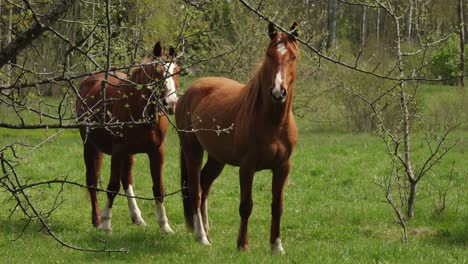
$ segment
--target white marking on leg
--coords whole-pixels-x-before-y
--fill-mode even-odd
[[[175,82],[172,75],[174,74],[175,65],[174,63],[170,63],[170,65],[165,65],[166,73],[167,76],[165,80],[166,90],[166,96],[165,100],[169,108],[175,110],[175,106],[178,100],[178,95],[177,97],[176,91]]]
[[[209,230],[208,212],[208,199],[205,199],[204,203],[203,204],[201,209],[202,213],[202,217],[204,229],[207,235]]]
[[[101,223],[97,228],[104,231],[111,232],[112,230],[111,224],[112,212],[112,208],[109,207],[110,202],[108,198],[104,209],[101,212]]]
[[[280,98],[282,94],[281,87],[281,85],[283,81],[281,71],[281,66],[280,66],[277,73],[275,78],[275,82],[274,87],[272,91],[273,96],[277,98]]]
[[[211,245],[207,238],[206,233],[203,226],[202,225],[202,219],[200,209],[199,207],[197,210],[197,213],[194,214],[194,227],[195,237],[197,241],[204,245]]]
[[[171,228],[168,222],[168,217],[167,219],[165,208],[163,203],[156,201],[156,215],[158,223],[160,227],[160,231],[165,234],[171,234],[175,232],[171,229]]]
[[[146,226],[146,222],[144,220],[141,216],[141,212],[137,205],[136,199],[133,197],[135,196],[133,190],[132,185],[129,185],[128,189],[125,192],[127,197],[129,212],[130,212],[130,216],[134,224],[139,225]]]
[[[271,248],[273,256],[274,255],[284,255],[285,253],[285,252],[282,246],[282,242],[280,238],[279,237],[275,239],[274,243],[271,243]]]

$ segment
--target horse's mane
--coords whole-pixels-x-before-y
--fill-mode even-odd
[[[258,63],[252,75],[250,80],[245,85],[242,92],[241,99],[240,115],[241,117],[252,116],[255,112],[260,110],[263,104],[262,99],[262,90],[263,86],[267,83],[271,83],[271,80],[267,80],[266,77],[270,77],[270,73],[272,69],[271,64],[268,59],[269,58],[265,58]]]
[[[146,84],[150,81],[152,81],[147,77],[155,70],[155,66],[154,64],[148,64],[150,63],[154,61],[154,60],[155,59],[146,57],[141,60],[140,64],[147,64],[149,65],[142,65],[136,66],[131,68],[129,79],[133,82],[139,84]]]

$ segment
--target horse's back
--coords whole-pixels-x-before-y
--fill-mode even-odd
[[[102,85],[102,81],[105,80],[105,73],[91,73],[90,75],[86,76],[80,84],[80,94],[87,95],[85,94],[100,92]],[[108,85],[107,89],[114,89],[122,84],[122,81],[127,79],[127,75],[123,72],[113,71],[108,76]]]
[[[166,132],[168,125],[168,119],[164,116],[160,116],[158,125],[128,127],[122,128],[111,128],[112,134],[109,129],[96,128],[87,132],[85,128],[80,128],[80,133],[83,140],[87,139],[93,143],[96,147],[105,153],[111,154],[115,141],[122,145],[125,145],[130,154],[146,152],[150,149],[161,144]],[[141,95],[141,90],[136,90],[128,80],[125,73],[115,71],[108,75],[106,90],[106,113],[107,111],[106,120],[109,122],[130,122],[134,120],[138,120],[143,117],[143,110],[147,102]],[[105,80],[105,74],[101,73],[92,73],[83,79],[80,85],[80,98],[77,98],[76,105],[76,112],[80,121],[96,122],[100,120],[100,110],[102,102],[101,96],[102,86],[102,81]]]
[[[105,80],[105,73],[92,73],[84,78],[80,85],[79,91],[80,97],[77,97],[76,102],[76,111],[79,116],[95,106],[101,101],[102,81]],[[114,71],[109,74],[107,80],[106,94],[109,95],[115,94],[120,87],[122,87],[123,82],[127,79],[127,75],[125,73]]]
[[[198,98],[211,97],[216,97],[225,96],[226,93],[231,94],[238,93],[243,86],[242,84],[234,80],[226,78],[218,77],[206,77],[197,80],[189,86],[184,95],[187,99],[191,101]]]
[[[180,98],[176,108],[176,119],[182,120],[182,119],[186,120],[186,117],[181,116],[190,113],[192,117],[195,115],[203,114],[203,115],[207,114],[214,118],[222,112],[225,117],[229,116],[230,109],[236,103],[237,97],[242,89],[243,85],[236,81],[227,78],[217,77],[206,77],[197,80],[189,86],[182,97]]]
[[[182,130],[194,130],[196,139],[210,154],[216,160],[231,164],[237,164],[239,160],[233,157],[233,131],[239,108],[242,103],[240,96],[243,89],[244,85],[236,81],[230,79],[217,77],[205,77],[197,80],[191,84],[179,101],[176,108],[176,119],[177,127]],[[186,133],[180,134],[182,138],[194,138]]]

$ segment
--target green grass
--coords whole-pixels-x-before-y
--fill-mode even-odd
[[[464,263],[468,258],[467,243],[468,229],[466,183],[466,167],[462,162],[466,157],[466,146],[460,144],[439,166],[437,172],[442,175],[448,173],[451,160],[457,160],[458,186],[449,192],[447,212],[440,216],[434,216],[432,212],[433,206],[428,181],[442,183],[443,179],[435,175],[422,181],[416,211],[416,219],[410,223],[410,240],[408,244],[401,243],[401,231],[388,204],[383,202],[383,192],[373,184],[373,176],[381,176],[387,172],[387,163],[382,143],[377,137],[365,134],[317,133],[303,128],[300,132],[300,139],[293,157],[293,167],[285,194],[285,204],[282,225],[282,234],[286,255],[280,258],[270,256],[269,241],[271,175],[267,172],[257,173],[254,183],[254,207],[249,226],[250,252],[246,254],[238,253],[235,246],[238,224],[239,183],[236,168],[227,167],[215,183],[210,198],[210,211],[212,247],[199,246],[185,229],[180,195],[166,197],[166,208],[170,222],[176,234],[168,236],[160,235],[154,215],[154,203],[147,201],[138,201],[143,215],[149,226],[145,228],[131,225],[125,198],[116,198],[113,214],[113,232],[110,236],[95,229],[90,224],[90,206],[85,189],[66,185],[61,196],[63,203],[49,218],[49,222],[55,232],[66,242],[83,247],[100,247],[96,237],[108,240],[108,248],[129,248],[129,254],[112,254],[84,253],[64,248],[54,241],[34,222],[16,242],[11,241],[21,234],[26,221],[18,212],[8,219],[9,212],[14,206],[6,193],[0,193],[0,199],[4,209],[0,214],[0,248],[3,253],[0,257],[1,263],[32,262],[65,262],[72,263],[92,261],[107,262],[113,261],[122,262],[206,262],[265,263],[277,261],[305,263],[370,262],[408,263],[443,262]],[[17,169],[23,180],[35,181],[67,177],[70,181],[85,182],[80,138],[76,131],[66,131],[30,154],[24,149],[19,151],[25,158]],[[175,131],[171,130],[166,142],[167,155],[164,171],[164,179],[167,192],[179,190],[178,142]],[[134,170],[136,195],[151,196],[151,183],[147,158],[138,154]],[[38,143],[54,132],[0,130],[0,145],[19,141],[31,144]],[[58,185],[30,192],[31,197],[44,212],[51,206],[54,196],[59,190]],[[107,184],[109,172],[109,157],[105,158],[103,169],[103,187]],[[105,195],[100,194],[100,203],[103,208]],[[465,132],[457,131],[455,136],[466,136]],[[306,125],[299,119],[300,128]]]
[[[47,219],[54,232],[66,242],[79,247],[103,247],[97,238],[107,240],[107,248],[129,248],[129,254],[85,253],[64,248],[54,241],[35,220],[22,234],[27,221],[19,211],[7,218],[15,205],[6,192],[0,192],[1,209],[0,214],[0,263],[66,263],[99,262],[226,263],[269,263],[278,261],[290,263],[466,263],[468,259],[468,209],[466,153],[467,129],[459,129],[452,134],[450,140],[463,139],[419,185],[415,219],[409,223],[409,243],[403,243],[401,230],[389,205],[384,202],[384,194],[374,180],[389,173],[389,163],[382,141],[374,135],[333,132],[336,128],[298,119],[299,141],[292,158],[293,166],[285,193],[284,210],[282,221],[282,237],[286,255],[280,258],[271,256],[269,242],[271,187],[271,175],[267,170],[256,174],[253,193],[254,206],[249,225],[250,253],[244,254],[236,251],[236,238],[240,218],[238,214],[239,196],[238,169],[227,166],[213,185],[209,205],[212,247],[203,247],[195,242],[192,235],[185,229],[180,194],[168,197],[165,202],[169,221],[176,234],[168,236],[160,234],[154,214],[154,202],[138,201],[148,227],[133,226],[128,213],[126,200],[121,197],[116,198],[113,213],[113,234],[105,234],[92,227],[90,219],[90,205],[86,190],[73,186],[65,186],[60,196],[64,203]],[[23,182],[31,182],[64,178],[84,184],[85,180],[81,140],[76,130],[66,130],[33,151],[24,147],[18,147],[18,152],[23,158],[16,168]],[[171,128],[166,141],[166,161],[164,167],[164,181],[167,193],[180,190],[178,153],[179,145],[176,132]],[[54,134],[57,130],[16,130],[0,129],[0,147],[15,142],[36,145]],[[148,162],[145,155],[136,155],[134,173],[136,195],[148,197],[152,196]],[[453,160],[455,163],[455,179],[447,197],[447,209],[440,215],[434,214],[435,189],[430,183],[440,186],[446,184]],[[31,198],[44,213],[49,210],[61,186],[53,185],[27,191]],[[453,92],[446,92],[443,86],[424,86],[421,90],[422,98],[429,110],[438,97],[453,98]],[[417,157],[427,154],[424,141],[418,139],[421,134],[415,134],[414,150]],[[105,157],[102,173],[102,186],[106,187],[109,176],[110,157]],[[0,104],[0,122],[17,120],[8,109]],[[27,122],[36,123],[37,119],[30,113],[25,113]],[[105,202],[105,194],[99,196],[101,209]]]

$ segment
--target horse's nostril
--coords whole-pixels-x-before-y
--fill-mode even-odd
[[[282,89],[281,93],[281,97],[284,98],[286,98],[287,94],[287,90],[286,89]]]

